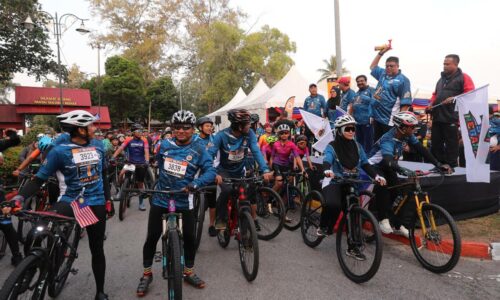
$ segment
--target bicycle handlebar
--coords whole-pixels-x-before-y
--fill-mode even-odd
[[[183,190],[160,190],[140,189],[123,189],[124,192],[135,192],[141,194],[164,194],[168,195],[175,194],[199,193],[207,192],[208,190],[212,190],[216,188],[216,186],[212,185],[214,186],[207,186],[198,188],[194,191],[191,191],[187,192]]]

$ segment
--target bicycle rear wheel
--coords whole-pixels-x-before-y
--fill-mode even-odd
[[[120,199],[119,210],[119,220],[122,221],[125,219],[125,213],[127,209],[129,200],[128,201],[129,196],[129,192],[124,191],[124,189],[128,189],[129,187],[129,182],[130,180],[127,176],[124,180],[120,189],[120,194],[119,201]]]
[[[258,272],[259,262],[259,251],[257,235],[254,222],[251,215],[248,211],[244,211],[240,213],[239,222],[238,244],[239,248],[240,260],[242,268],[245,278],[249,281],[253,281],[256,277]]]
[[[70,272],[72,272],[72,267],[73,263],[77,257],[77,250],[80,238],[81,228],[76,223],[71,226],[66,226],[63,230],[66,240],[68,244],[63,244],[59,246],[56,250],[54,257],[54,277],[49,284],[48,288],[48,292],[49,296],[54,298],[58,296],[61,292],[68,277]],[[71,247],[67,245],[71,245]]]
[[[455,222],[451,216],[446,210],[439,206],[434,204],[423,204],[422,211],[423,225],[416,214],[409,229],[410,244],[414,254],[423,267],[435,273],[442,273],[447,272],[453,269],[459,261],[461,250],[461,238]],[[422,226],[426,229],[426,233],[424,234]],[[433,227],[432,223],[436,224]]]
[[[5,282],[0,292],[0,299],[16,299],[20,298],[25,299],[43,299],[47,283],[46,279],[48,274],[48,267],[44,261],[44,258],[36,255],[29,255],[22,261],[10,275]]]
[[[181,246],[179,234],[176,229],[172,229],[168,231],[167,248],[167,259],[168,281],[168,299],[174,300],[182,300],[182,285],[183,273],[181,261]]]
[[[360,283],[368,281],[375,275],[379,268],[382,257],[382,245],[380,229],[376,220],[372,213],[359,207],[353,207],[348,214],[349,216],[349,222],[345,214],[342,218],[337,231],[336,242],[336,250],[338,259],[341,267],[346,276],[355,283]],[[368,243],[366,239],[368,236],[372,238],[372,242]]]
[[[195,202],[194,208],[196,220],[195,225],[195,235],[196,233],[195,242],[195,249],[199,249],[198,248],[200,244],[203,230],[203,226],[205,215],[205,206],[206,202],[205,199],[204,194],[195,193],[194,198],[194,204]]]
[[[286,209],[286,220],[284,224],[285,228],[292,230],[297,230],[300,226],[302,206],[304,202],[304,196],[301,192],[297,187],[291,185],[287,185],[287,190],[285,194],[285,200],[288,203],[285,203]]]
[[[320,224],[320,218],[322,210],[323,196],[317,191],[313,191],[306,196],[304,203],[302,207],[301,218],[301,232],[303,239],[304,243],[310,247],[313,248],[319,245],[324,238],[316,234]]]
[[[285,218],[285,212],[284,205],[281,198],[273,189],[266,187],[258,187],[256,197],[257,211],[257,215],[256,219],[261,229],[257,233],[260,240],[270,240],[277,236],[281,231],[283,227]]]

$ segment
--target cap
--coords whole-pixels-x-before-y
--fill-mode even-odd
[[[314,83],[311,83],[309,86],[309,88],[313,87],[317,87],[318,86]]]
[[[350,85],[350,78],[348,77],[341,77],[338,81],[339,84]]]

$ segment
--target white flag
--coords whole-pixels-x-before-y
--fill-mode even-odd
[[[327,129],[329,132],[329,123],[328,119],[320,117],[308,112],[301,109],[299,109],[299,110],[306,125],[309,129],[315,136],[318,141],[326,132],[327,134]],[[323,135],[319,135],[319,131],[323,130]]]
[[[486,140],[486,135],[489,128],[488,93],[488,84],[467,93],[455,97],[456,103],[455,109],[458,110],[462,138],[464,146],[466,165],[466,174],[467,182],[490,182],[490,168],[486,161],[489,149],[489,144]]]

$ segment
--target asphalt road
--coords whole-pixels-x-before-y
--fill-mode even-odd
[[[412,254],[410,247],[384,238],[384,249],[382,263],[378,272],[369,282],[359,285],[352,282],[342,273],[335,252],[335,241],[333,237],[327,238],[315,249],[311,249],[303,243],[299,230],[291,232],[284,229],[280,235],[270,242],[259,241],[260,253],[260,264],[258,276],[254,282],[248,283],[242,274],[236,241],[232,240],[226,249],[220,248],[216,239],[208,236],[205,229],[200,248],[197,254],[195,268],[197,273],[207,284],[206,289],[198,290],[185,284],[183,289],[184,299],[385,299],[498,299],[500,295],[500,262],[486,261],[462,258],[453,271],[442,275],[434,274],[422,268]],[[142,248],[146,233],[147,212],[139,212],[136,200],[123,223],[116,218],[108,222],[107,232],[109,237],[104,244],[107,258],[106,291],[112,299],[136,299],[135,292],[139,279],[142,274]],[[74,265],[79,271],[76,276],[70,275],[65,288],[58,299],[93,299],[95,292],[95,285],[92,273],[87,238],[80,242],[79,257]],[[166,289],[167,283],[162,277],[159,263],[155,263],[153,271],[155,278],[145,299],[167,299]],[[4,282],[13,269],[10,265],[10,253],[0,261],[0,282]]]

